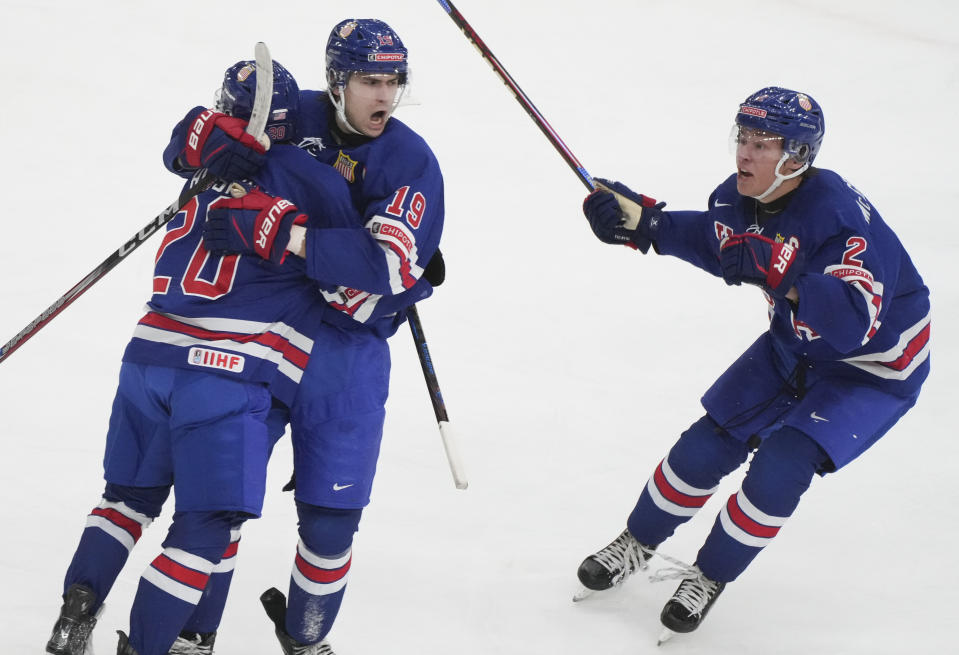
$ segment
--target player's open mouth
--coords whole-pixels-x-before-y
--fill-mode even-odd
[[[750,173],[741,169],[738,170],[738,175],[741,177],[752,177],[752,173]]]
[[[387,115],[387,112],[383,110],[375,112],[371,115],[371,122],[375,123],[379,123],[385,120]]]

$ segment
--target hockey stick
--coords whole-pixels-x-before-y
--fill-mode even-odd
[[[173,203],[108,257],[84,278],[39,315],[0,349],[0,363],[4,360],[71,304],[151,236],[175,217],[190,200],[210,187],[217,180],[208,170],[203,169],[180,194],[177,200]],[[246,132],[259,139],[263,135],[272,99],[273,75],[272,59],[266,44],[258,42],[255,49],[255,58],[258,71],[267,71],[267,75],[258,74],[253,108]]]
[[[453,4],[447,0],[437,0],[454,22],[488,62],[503,81],[510,89],[517,100],[574,172],[588,189],[593,190],[597,186],[590,175],[523,91],[471,26]]]
[[[409,307],[408,320],[419,359],[431,400],[455,486],[458,489],[467,489],[468,483],[462,461],[459,453],[458,440],[452,430],[445,405],[430,355],[416,305]]]
[[[453,21],[480,52],[511,91],[516,99],[563,158],[577,176],[590,191],[600,188],[614,194],[625,216],[624,227],[634,230],[638,225],[641,217],[642,207],[630,199],[594,180],[544,117],[468,22],[449,0],[437,0]]]

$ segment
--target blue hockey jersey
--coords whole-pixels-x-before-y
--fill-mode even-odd
[[[266,383],[281,401],[291,402],[312,350],[315,330],[331,310],[314,282],[306,274],[306,261],[289,255],[281,266],[252,255],[214,256],[205,249],[202,237],[206,211],[224,198],[222,187],[205,191],[191,200],[168,224],[155,259],[153,292],[146,315],[140,320],[124,355],[124,361],[194,369]],[[359,221],[343,179],[300,149],[290,146],[276,146],[269,151],[266,163],[253,182],[269,193],[295,199],[299,209],[309,215],[308,227],[346,229]]]
[[[341,142],[334,132],[334,114],[325,92],[301,90],[295,131],[299,146],[321,162],[334,168],[345,180],[358,215],[356,223],[350,226],[311,226],[307,238],[306,273],[319,284],[324,297],[336,312],[326,314],[326,321],[347,328],[356,323],[368,325],[378,334],[388,337],[404,321],[408,307],[431,294],[433,288],[421,278],[425,267],[438,248],[444,220],[444,194],[442,174],[435,156],[422,138],[396,118],[390,118],[382,134],[374,139],[357,136]],[[175,162],[182,149],[184,125],[177,125],[164,155],[164,162],[169,170],[184,175]]]
[[[743,441],[761,440],[782,426],[793,427],[815,440],[829,456],[832,470],[845,466],[882,437],[915,402],[929,370],[930,294],[900,241],[865,196],[832,171],[813,168],[797,189],[765,207],[737,192],[735,174],[724,182],[710,195],[706,212],[665,211],[655,245],[660,254],[674,255],[720,277],[720,244],[729,234],[754,232],[794,246],[798,303],[764,293],[771,325],[716,381],[701,398],[707,413],[728,433]]]
[[[778,214],[760,222],[758,202],[737,192],[735,174],[725,181],[709,196],[707,212],[667,211],[656,242],[657,252],[676,256],[720,277],[719,251],[721,241],[731,233],[757,232],[797,247],[799,274],[794,285],[800,294],[798,304],[766,294],[772,341],[782,373],[791,372],[800,361],[824,375],[841,376],[874,384],[891,393],[906,397],[916,392],[928,373],[930,318],[929,292],[904,247],[867,198],[835,172],[814,168]]]
[[[310,277],[325,282],[324,295],[333,307],[361,322],[412,305],[406,294],[416,283],[439,244],[444,218],[444,192],[442,175],[434,155],[423,139],[398,119],[390,118],[383,133],[375,139],[359,137],[340,143],[334,135],[332,107],[324,92],[301,90],[297,125],[298,145],[340,172],[349,185],[354,203],[363,218],[360,232],[366,231],[365,239],[352,230],[325,230],[307,237],[307,270]]]

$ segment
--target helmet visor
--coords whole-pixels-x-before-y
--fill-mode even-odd
[[[754,157],[768,157],[777,159],[782,155],[784,138],[780,135],[760,129],[734,124],[729,134],[729,152],[734,155],[748,154]]]
[[[365,102],[374,102],[381,101],[392,110],[398,105],[405,91],[407,76],[396,74],[370,73],[357,71],[350,75],[347,83],[349,96]]]

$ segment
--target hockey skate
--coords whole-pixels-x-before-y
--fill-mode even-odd
[[[185,631],[180,633],[168,652],[168,655],[212,655],[216,632],[206,633],[198,633]]]
[[[90,636],[97,621],[99,610],[93,615],[89,609],[95,604],[96,600],[94,593],[89,587],[79,584],[74,584],[69,587],[64,595],[59,617],[54,625],[51,636],[46,646],[46,652],[56,655],[83,655],[93,652],[90,648]]]
[[[695,565],[684,569],[672,569],[671,572],[657,573],[654,580],[663,580],[673,578],[683,578],[676,591],[661,612],[661,622],[665,628],[658,640],[659,645],[671,638],[675,633],[688,633],[697,629],[715,601],[725,588],[726,583],[713,581],[705,576]]]
[[[285,629],[286,603],[285,595],[275,588],[270,588],[261,595],[260,599],[267,614],[275,626],[275,633],[280,643],[284,655],[336,655],[327,640],[312,644],[301,644],[288,634]]]
[[[637,571],[647,569],[649,560],[656,550],[657,545],[647,545],[637,541],[627,528],[616,539],[604,548],[588,557],[580,564],[577,575],[584,588],[573,596],[573,601],[577,602],[586,598],[596,591],[607,590],[622,583],[628,576]]]

